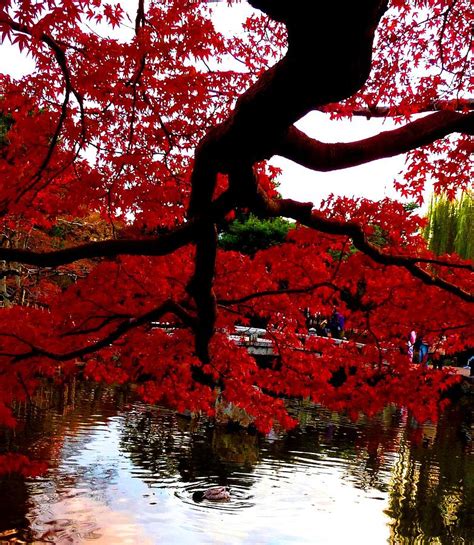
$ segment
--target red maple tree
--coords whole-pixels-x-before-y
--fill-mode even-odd
[[[428,251],[419,231],[424,221],[397,202],[329,197],[321,206],[281,198],[277,191],[278,172],[265,162],[277,154],[315,171],[337,170],[408,152],[405,178],[397,185],[402,194],[418,201],[428,180],[440,191],[454,192],[469,185],[469,158],[474,121],[469,93],[471,33],[469,0],[364,0],[339,3],[286,0],[248,0],[257,11],[244,24],[245,33],[232,39],[215,30],[209,4],[204,0],[138,0],[134,21],[117,4],[99,0],[3,0],[0,9],[0,33],[34,60],[35,71],[19,80],[0,76],[0,111],[6,130],[0,141],[0,202],[3,232],[46,232],[58,223],[99,213],[109,225],[110,237],[78,243],[71,237],[58,249],[55,238],[42,237],[40,246],[15,247],[4,243],[0,249],[4,277],[19,264],[38,270],[41,305],[10,304],[0,311],[0,424],[13,425],[11,402],[30,394],[41,377],[75,373],[81,360],[88,376],[113,382],[138,381],[145,400],[214,415],[216,397],[245,409],[262,431],[277,423],[289,428],[294,424],[281,399],[300,395],[336,409],[373,413],[391,401],[409,406],[419,418],[434,417],[441,393],[454,380],[444,373],[411,366],[406,355],[406,337],[412,328],[434,337],[448,336],[448,353],[473,345],[472,264],[454,255],[437,257]],[[250,255],[218,248],[218,233],[239,212],[251,212],[263,218],[286,217],[296,222],[285,242]],[[315,109],[335,119],[357,116],[396,118],[399,128],[351,143],[323,143],[304,134],[293,124]],[[304,307],[328,315],[337,304],[351,330],[363,336],[363,346],[350,341],[341,344],[306,335]],[[246,324],[255,316],[264,317],[277,359],[270,365],[262,365],[228,337],[237,323]],[[88,265],[75,283],[62,287],[40,272],[80,266],[84,259]],[[92,26],[108,29],[105,38]]]

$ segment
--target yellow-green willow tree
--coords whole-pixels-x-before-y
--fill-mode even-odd
[[[474,191],[468,191],[462,193],[459,198],[452,200],[445,194],[435,195],[432,197],[428,214],[428,223],[425,229],[425,236],[428,240],[430,249],[439,255],[446,253],[456,253],[460,256],[467,259],[474,259]]]

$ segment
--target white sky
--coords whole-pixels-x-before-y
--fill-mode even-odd
[[[271,163],[283,169],[279,191],[283,197],[312,202],[316,205],[330,194],[360,197],[378,200],[386,196],[396,199],[401,199],[393,187],[393,181],[403,168],[405,156],[401,155],[396,157],[377,161],[356,167],[327,173],[313,172],[280,157],[273,158]],[[329,120],[327,115],[314,111],[298,122],[297,126],[311,136],[326,142],[339,142],[356,140],[370,136],[394,127],[393,120],[356,118],[351,121],[347,120],[339,121]],[[235,35],[242,31],[241,23],[254,11],[245,1],[230,8],[223,2],[214,4],[216,28],[227,35]],[[9,74],[15,78],[19,78],[35,69],[32,60],[19,52],[18,47],[5,43],[0,46],[0,72]],[[130,14],[132,21],[135,15],[137,0],[121,0],[121,4]],[[430,192],[429,187],[424,196]],[[125,34],[131,32],[125,29]],[[114,37],[118,37],[115,30]]]

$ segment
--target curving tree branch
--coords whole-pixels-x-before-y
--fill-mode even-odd
[[[186,224],[173,231],[155,238],[141,239],[108,240],[88,243],[60,250],[45,252],[37,252],[28,250],[9,248],[0,248],[0,259],[42,267],[55,267],[72,263],[83,259],[106,258],[115,257],[119,255],[132,255],[159,256],[168,254],[194,240],[193,224]]]
[[[168,232],[152,238],[140,239],[115,239],[88,243],[59,250],[44,252],[36,252],[28,250],[0,247],[0,260],[35,265],[41,267],[55,267],[72,263],[83,259],[106,258],[111,258],[121,255],[160,256],[169,254],[181,247],[196,241],[197,235],[201,226],[210,221],[216,221],[221,219],[233,208],[233,197],[231,191],[227,191],[214,200],[207,213],[206,217],[191,218],[185,223]]]
[[[75,97],[79,105],[81,121],[81,144],[83,143],[86,136],[84,105],[83,97],[73,86],[71,80],[71,75],[65,52],[65,45],[57,41],[44,32],[38,35],[33,32],[25,25],[21,24],[6,16],[0,19],[0,25],[7,25],[14,31],[40,40],[50,48],[63,75],[64,81],[64,97],[55,130],[52,136],[45,156],[38,169],[29,182],[16,197],[16,203],[29,191],[33,190],[40,181],[50,162],[57,145],[65,122],[67,117],[67,110],[71,94]],[[81,146],[79,145],[73,159],[67,164],[70,165],[78,155]],[[49,181],[40,188],[42,189]]]
[[[318,171],[330,171],[352,167],[380,159],[394,156],[433,142],[454,132],[474,134],[474,113],[464,114],[452,111],[441,111],[418,119],[400,128],[380,133],[372,137],[349,143],[324,143],[311,138],[295,127],[291,127],[285,137],[275,149],[276,154],[291,160],[307,168]]]
[[[371,258],[374,262],[384,265],[403,267],[425,284],[435,286],[455,295],[466,302],[474,302],[474,293],[468,292],[460,287],[432,274],[420,267],[417,263],[432,263],[437,260],[408,256],[388,254],[382,251],[368,240],[361,226],[353,222],[348,222],[332,220],[323,217],[318,213],[311,210],[307,203],[301,203],[289,200],[273,200],[268,198],[260,188],[258,194],[259,207],[262,212],[272,216],[280,215],[294,219],[302,224],[321,232],[329,234],[349,236],[357,249]],[[464,264],[462,268],[473,270],[472,264]],[[447,265],[442,260],[437,265]]]
[[[318,107],[347,98],[359,89],[366,80],[370,72],[374,34],[379,21],[387,7],[387,0],[365,0],[346,4],[343,10],[332,3],[299,1],[255,1],[250,3],[278,20],[285,21],[288,29],[288,49],[286,55],[265,73],[248,89],[238,99],[234,110],[226,121],[210,130],[196,150],[196,164],[202,169],[228,173],[242,164],[252,164],[273,155],[275,147],[285,136],[289,127],[310,111]],[[190,207],[190,214],[197,214],[209,206],[215,187],[213,176],[195,176],[193,180]]]

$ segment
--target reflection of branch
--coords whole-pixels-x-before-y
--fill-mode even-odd
[[[23,378],[22,373],[18,371],[17,373],[17,377],[20,384],[24,392],[29,405],[31,405],[35,406],[32,402],[31,396],[27,386]]]

